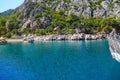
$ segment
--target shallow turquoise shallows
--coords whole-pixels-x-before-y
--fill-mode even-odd
[[[113,59],[110,53],[108,44],[107,40],[99,40],[97,41],[54,41],[38,42],[31,44],[17,43],[13,43],[5,45],[0,45],[0,80],[120,80],[120,63]]]

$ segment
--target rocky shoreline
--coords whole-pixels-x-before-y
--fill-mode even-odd
[[[103,39],[107,39],[107,34],[86,34],[83,33],[79,34],[65,34],[61,35],[57,34],[51,35],[44,35],[38,36],[30,34],[27,36],[32,37],[34,38],[34,41],[55,41],[68,40],[96,40]],[[25,37],[25,35],[21,35],[23,36],[13,36],[12,38],[8,39],[7,38],[7,42],[11,43],[12,41],[12,43],[17,42],[23,42],[23,40]]]
[[[57,35],[59,34],[51,35],[47,35],[39,36],[35,36],[34,39],[36,41],[52,41],[57,40],[55,41],[64,40],[92,40],[105,39],[107,38],[107,34],[101,34],[97,35],[87,34],[81,33],[83,34],[71,34]]]

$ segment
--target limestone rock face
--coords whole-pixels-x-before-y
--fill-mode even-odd
[[[97,15],[101,17],[106,16],[106,11],[103,9],[97,8],[97,9],[93,11],[93,15],[96,15],[97,17]]]
[[[99,16],[103,17],[109,15],[113,15],[120,16],[119,11],[120,13],[120,1],[118,0],[65,0],[67,1],[63,0],[53,0],[49,1],[41,0],[25,0],[25,1],[18,9],[23,12],[24,15],[22,16],[26,17],[26,15],[31,15],[30,17],[34,15],[36,13],[44,9],[45,9],[46,6],[48,6],[52,8],[57,11],[58,10],[65,10],[65,11],[69,16],[70,14],[83,15],[84,17],[93,16]],[[34,7],[31,6],[33,6],[37,4],[39,3],[42,4],[36,7]],[[31,7],[32,7],[33,8],[31,10],[30,7]]]
[[[31,23],[31,28],[33,29],[37,29],[38,26],[37,21],[33,21],[32,25]]]
[[[23,24],[22,28],[30,28],[30,24],[33,22],[30,20],[28,20]]]
[[[82,15],[85,17],[87,17],[92,16],[92,9],[89,7],[88,7],[83,11]]]

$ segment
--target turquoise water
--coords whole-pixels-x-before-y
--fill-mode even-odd
[[[100,40],[98,41],[57,41],[51,42],[53,41],[43,42],[38,42],[33,44],[13,43],[6,45],[0,45],[0,80],[120,80],[120,63],[113,59],[110,53],[108,43],[106,40]]]

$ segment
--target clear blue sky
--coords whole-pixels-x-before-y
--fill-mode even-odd
[[[14,9],[20,5],[25,1],[23,0],[0,0],[0,12],[1,12],[5,11],[9,9]]]

